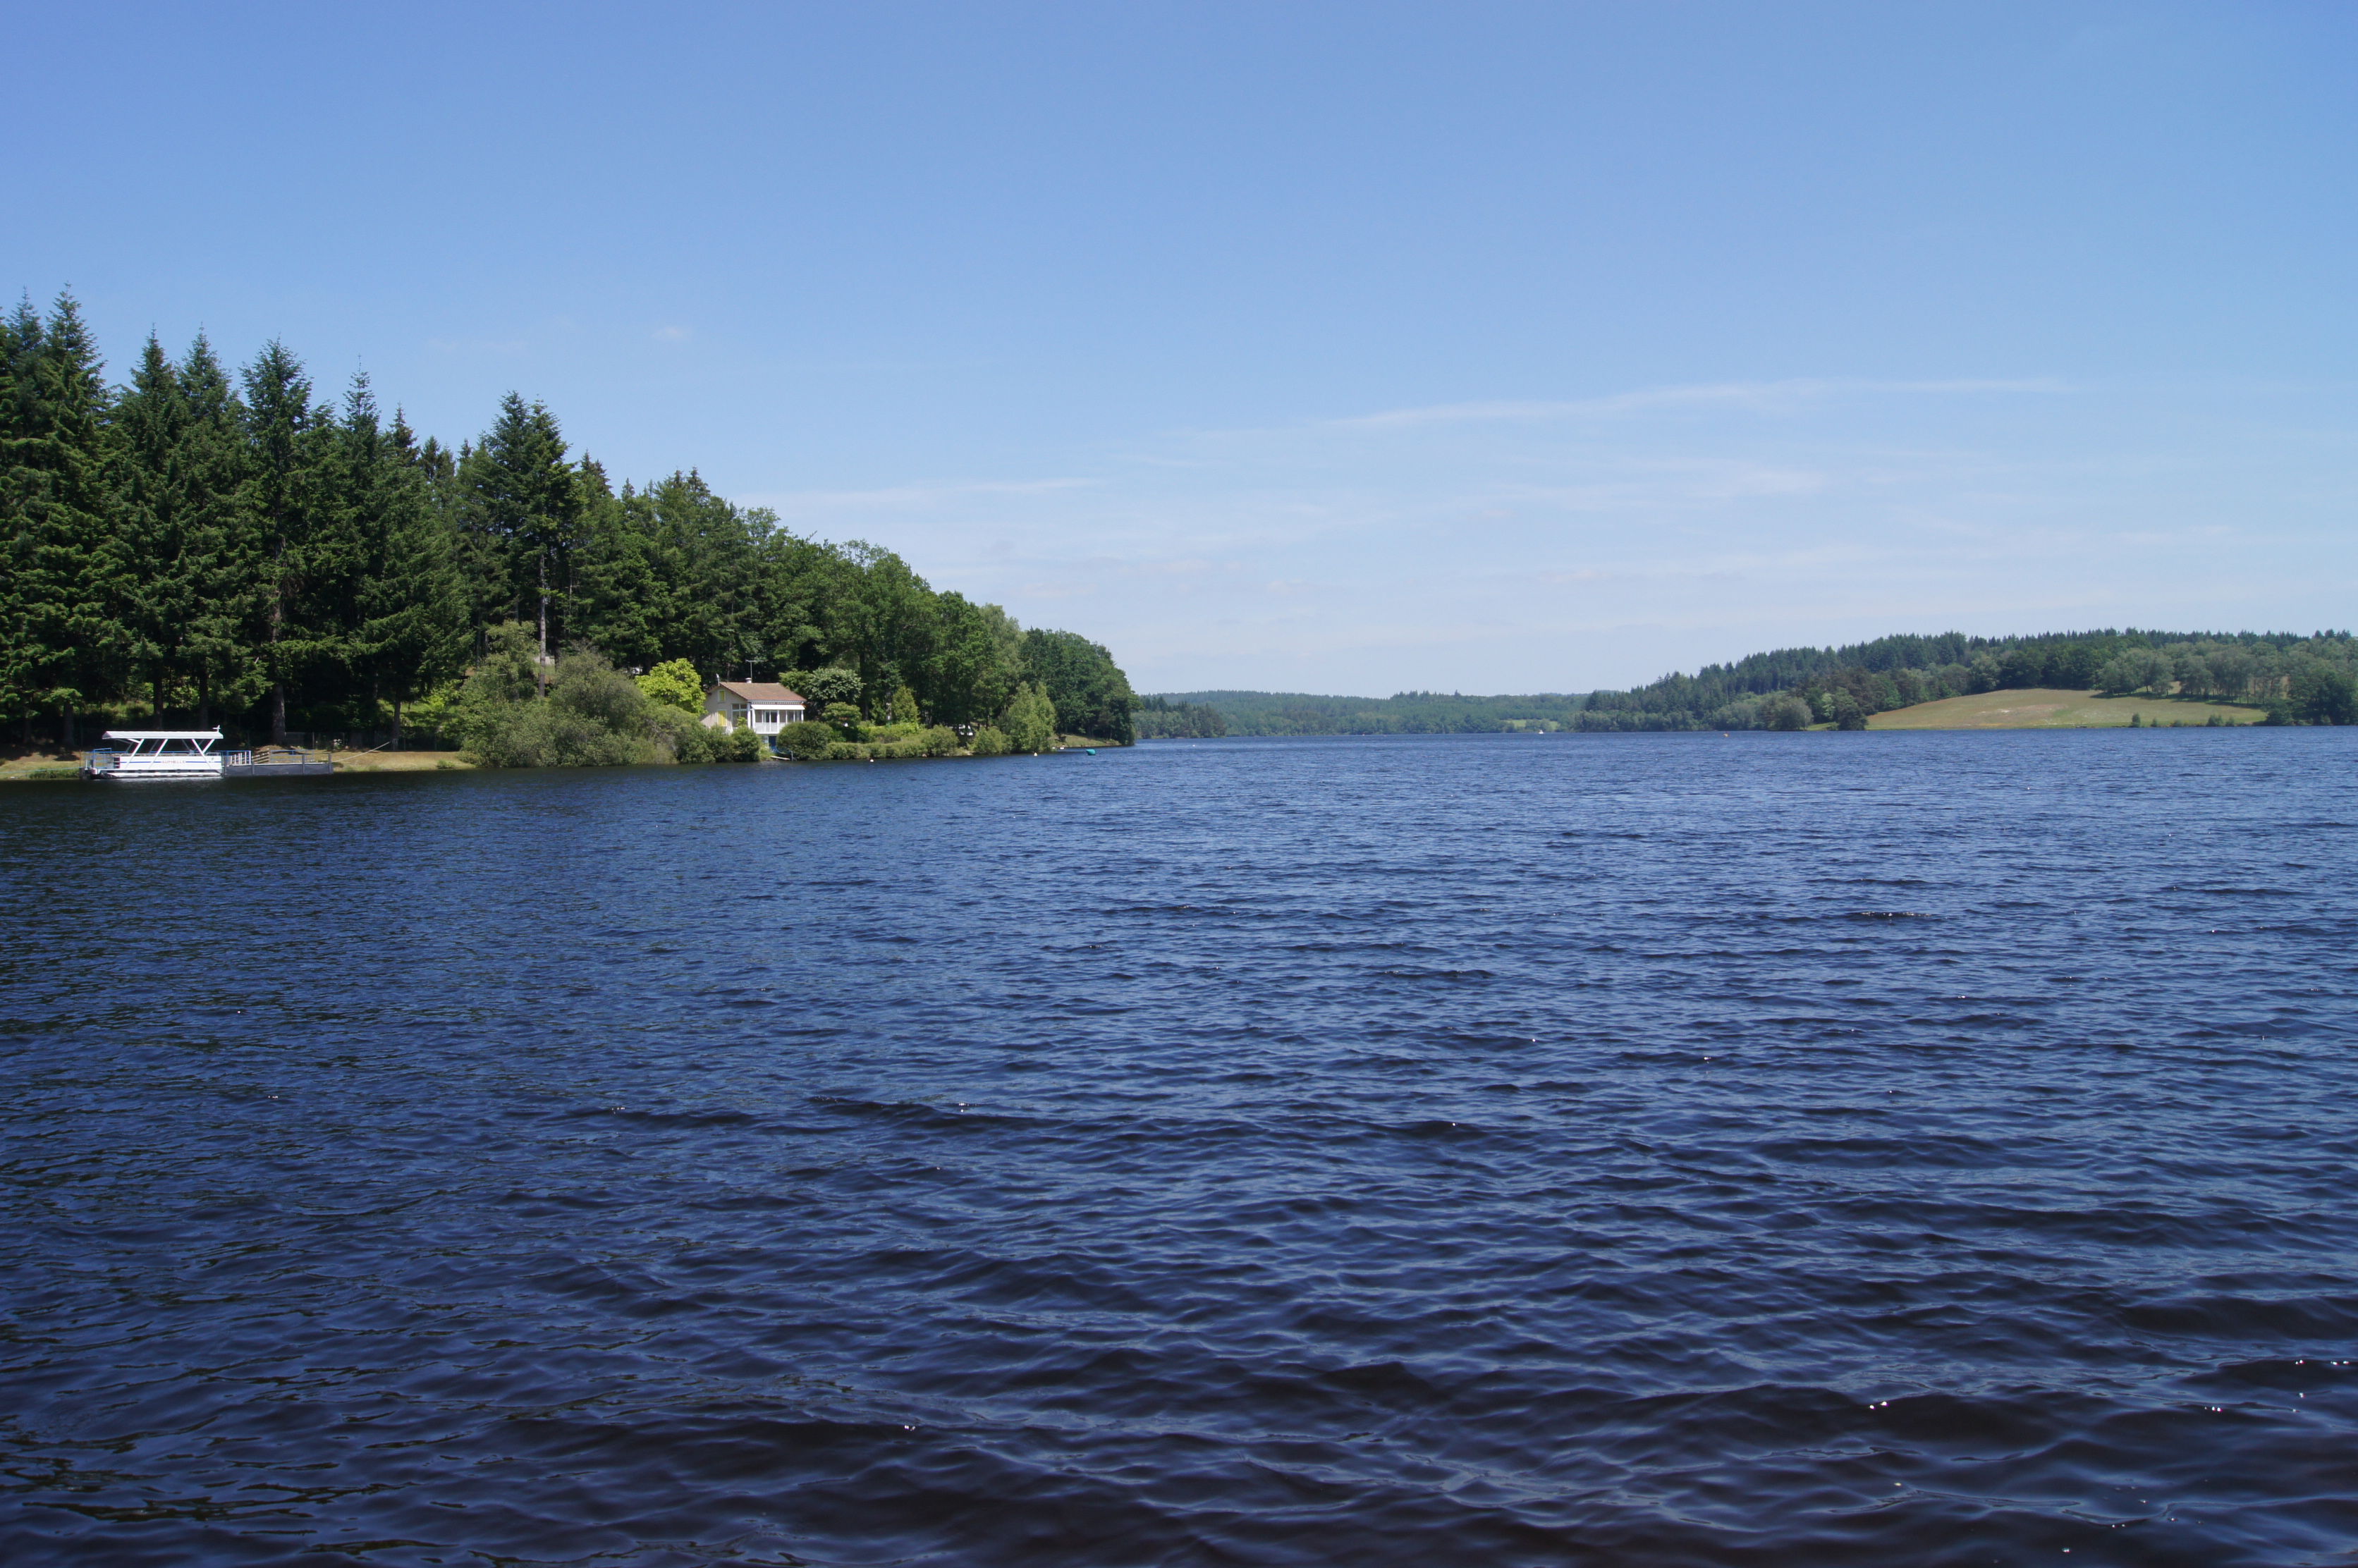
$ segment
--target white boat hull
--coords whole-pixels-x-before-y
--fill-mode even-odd
[[[212,756],[175,756],[153,758],[118,757],[110,765],[85,770],[88,777],[117,781],[218,779],[223,776],[223,759]]]

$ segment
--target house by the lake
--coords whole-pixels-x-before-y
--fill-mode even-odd
[[[781,684],[772,683],[719,681],[711,686],[707,694],[703,722],[710,727],[749,728],[762,736],[774,736],[788,724],[801,722],[806,718],[805,699]]]

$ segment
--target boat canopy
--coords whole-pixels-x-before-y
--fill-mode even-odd
[[[105,730],[103,739],[135,741],[219,741],[223,738],[221,730],[217,728],[206,730]]]

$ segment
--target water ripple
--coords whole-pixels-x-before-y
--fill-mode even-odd
[[[912,766],[351,777],[297,786],[13,787],[0,803],[10,942],[0,947],[0,1557],[12,1563],[1602,1564],[2328,1564],[2358,1552],[2358,1227],[2346,1199],[2358,1129],[2347,732],[1414,739],[1165,744],[1094,757]]]

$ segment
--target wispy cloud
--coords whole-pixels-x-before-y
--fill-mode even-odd
[[[2056,395],[2072,390],[2069,384],[2050,378],[1885,381],[1856,379],[1802,379],[1661,386],[1576,400],[1469,402],[1388,410],[1316,421],[1322,427],[1389,429],[1437,425],[1576,420],[1682,407],[1731,407],[1762,413],[1792,412],[1843,396],[1996,395]]]
[[[1899,629],[2018,630],[2100,620],[2238,619],[2179,607],[2345,599],[2348,576],[2289,564],[2332,559],[2358,440],[2323,441],[2350,399],[2329,394],[2095,384],[2029,378],[1770,379],[1661,386],[1583,399],[1471,401],[1130,439],[1043,478],[976,476],[759,495],[806,531],[866,536],[901,550],[931,579],[1003,603],[1024,622],[1069,626],[1118,648],[1141,690],[1238,686],[1296,689],[1575,689],[1620,685],[1767,646],[1846,640]],[[2250,441],[2279,405],[2300,415],[2302,440]],[[2281,608],[2262,618],[2289,623],[2333,612]]]

